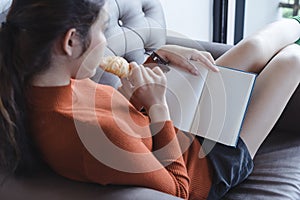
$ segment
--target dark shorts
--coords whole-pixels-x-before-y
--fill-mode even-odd
[[[238,142],[236,147],[232,147],[224,145],[205,139],[199,137],[198,138],[212,165],[214,169],[213,174],[212,186],[207,199],[210,200],[217,200],[224,196],[230,189],[243,181],[249,176],[253,169],[253,161],[244,142],[239,138]]]

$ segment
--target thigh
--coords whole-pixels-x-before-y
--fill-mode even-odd
[[[276,56],[274,56],[264,69],[258,76],[255,84],[252,96],[245,118],[241,131],[241,138],[243,139],[247,146],[251,155],[254,156],[259,147],[273,127],[278,119],[299,83],[300,77],[300,46],[295,44],[283,48]]]
[[[266,27],[251,35],[243,40],[219,58],[215,61],[217,65],[226,66],[246,71],[249,71],[257,73],[261,72],[270,60],[282,49],[286,46],[295,42],[300,36],[300,27],[299,23],[295,20],[290,19],[288,20],[281,20],[270,24]]]

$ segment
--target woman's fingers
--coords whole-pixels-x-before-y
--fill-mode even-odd
[[[123,90],[130,91],[132,88],[132,86],[130,82],[127,78],[123,78],[121,79],[122,87],[123,88],[125,89]]]
[[[153,70],[144,66],[140,66],[135,63],[131,63],[132,67],[132,71],[128,78],[128,83],[126,80],[122,80],[122,83],[124,83],[124,88],[121,89],[126,92],[123,93],[129,93],[130,100],[133,105],[138,109],[140,109],[142,105],[148,111],[152,105],[159,104],[165,105],[166,101],[165,99],[166,87],[166,78],[162,71],[159,67],[155,67]],[[128,84],[129,81],[132,84]]]
[[[194,52],[196,53],[192,54],[191,59],[194,60],[200,59],[204,58],[212,64],[215,64],[215,61],[211,54],[211,53],[205,51],[201,51],[195,50]]]
[[[154,73],[159,76],[165,76],[165,75],[161,68],[157,66],[152,69],[153,73]]]
[[[199,62],[202,66],[207,68],[213,71],[217,72],[219,71],[217,66],[215,66],[215,63],[214,59],[209,52],[204,51],[200,51],[196,49],[188,48],[180,46],[174,45],[164,45],[164,46],[160,48],[160,49],[156,51],[165,58],[172,64],[181,68],[195,75],[199,75],[198,67],[193,64],[192,60]]]
[[[133,62],[131,64],[130,62],[131,69],[131,73],[128,78],[132,85],[136,86],[137,87],[141,86],[143,84],[144,80],[143,75],[141,69],[142,67],[137,64],[138,63]]]
[[[188,58],[182,54],[175,52],[168,51],[168,58],[171,62],[172,64],[181,68],[195,75],[199,75],[198,68],[192,64]]]
[[[153,79],[154,74],[152,70],[150,68],[142,66],[141,68],[141,72],[145,81],[145,83],[153,83],[154,81],[154,77]]]
[[[200,51],[196,50],[190,50],[187,56],[178,56],[177,54],[177,57],[175,61],[178,63],[178,66],[187,70],[196,75],[199,75],[198,68],[198,67],[194,65],[191,61],[196,61],[200,63],[206,67],[207,68],[215,72],[218,72],[219,70],[217,66],[216,67],[215,62],[213,58],[209,52]]]
[[[122,93],[129,101],[131,97],[133,92],[133,88],[130,82],[127,78],[122,78],[121,81],[122,85],[119,89],[118,87],[118,91]]]
[[[132,67],[131,74],[128,78],[132,85],[136,86],[134,87],[139,87],[145,84],[152,83],[156,83],[161,78],[165,78],[165,76],[163,72],[159,67],[154,67],[153,69],[147,68],[149,67],[140,66],[135,63],[131,63]]]
[[[210,69],[215,72],[218,72],[219,70],[217,66],[216,67],[215,62],[213,58],[210,53],[206,52],[196,51],[193,55],[192,53],[191,60],[193,60],[198,61],[205,65],[208,69]]]

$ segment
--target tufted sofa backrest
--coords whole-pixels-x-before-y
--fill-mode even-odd
[[[110,19],[107,31],[105,33],[107,40],[107,47],[105,55],[116,55],[124,57],[128,62],[134,61],[140,64],[143,63],[148,53],[166,43],[166,25],[163,10],[159,0],[107,0],[107,8]],[[100,68],[92,79],[95,81],[104,84],[114,86],[116,89],[120,83],[117,77],[109,73],[104,72]]]
[[[141,64],[144,60],[145,52],[154,50],[166,42],[166,27],[163,12],[159,0],[108,0],[108,10],[110,18],[110,22],[106,34],[105,32],[108,42],[108,47],[107,54],[113,54],[121,56],[130,61],[135,61]]]

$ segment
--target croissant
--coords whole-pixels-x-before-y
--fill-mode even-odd
[[[131,68],[130,67],[129,63],[123,58],[118,56],[106,56],[108,57],[103,57],[103,58],[100,65],[103,69],[103,70],[114,74],[121,78],[127,77],[130,73]]]

